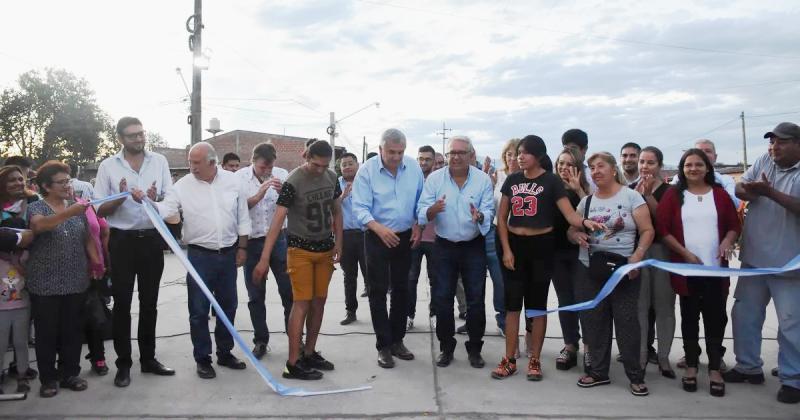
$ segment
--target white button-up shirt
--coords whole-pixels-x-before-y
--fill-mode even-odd
[[[263,198],[253,207],[249,209],[249,213],[252,226],[252,230],[250,234],[250,238],[258,238],[265,237],[270,226],[275,213],[278,194],[274,189],[270,188],[265,194]],[[252,165],[239,169],[235,174],[239,180],[240,185],[243,191],[248,198],[256,195],[261,185],[261,183],[254,173]],[[288,171],[278,167],[273,167],[271,175],[278,178],[282,183],[285,182],[288,176]],[[265,177],[264,181],[270,178]],[[283,226],[286,227],[286,221]]]
[[[196,245],[209,249],[216,250],[234,245],[240,236],[249,235],[251,230],[251,224],[247,206],[247,197],[240,186],[238,178],[235,174],[218,167],[216,176],[210,183],[199,180],[192,174],[181,177],[167,193],[163,201],[154,204],[163,218],[167,219],[177,216],[180,208],[183,213],[182,239],[187,244]]]
[[[126,179],[129,192],[134,187],[146,192],[155,181],[158,195],[163,195],[172,185],[171,176],[167,159],[161,154],[145,151],[144,160],[138,173],[133,170],[120,152],[102,161],[98,169],[94,189],[94,199],[100,199],[120,192],[119,185],[122,178]],[[141,205],[136,202],[129,196],[118,209],[107,217],[110,227],[123,230],[129,230],[150,229],[154,228]]]

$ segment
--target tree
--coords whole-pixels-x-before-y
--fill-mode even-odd
[[[168,143],[166,141],[160,133],[152,131],[146,131],[146,148],[148,151],[152,151],[156,148],[160,148],[169,147]]]
[[[64,70],[47,68],[44,73],[34,70],[22,74],[18,80],[18,87],[6,89],[0,95],[0,140],[8,149],[31,158],[40,163],[50,159],[70,160],[82,164],[96,160],[101,143],[108,140],[104,138],[108,122],[108,118],[95,102],[94,93],[90,88],[87,81]]]

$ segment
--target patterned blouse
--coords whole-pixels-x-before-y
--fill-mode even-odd
[[[54,230],[37,234],[29,249],[29,258],[26,265],[27,276],[26,285],[31,294],[46,296],[76,294],[85,292],[90,282],[85,244],[88,232],[87,221],[85,214],[73,217],[57,226]],[[35,215],[50,216],[56,214],[44,199],[30,204],[28,211],[29,218]]]

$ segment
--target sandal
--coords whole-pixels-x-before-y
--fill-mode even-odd
[[[556,360],[556,368],[559,370],[568,370],[577,365],[577,352],[568,350],[565,346],[560,352]]]
[[[681,380],[684,391],[691,392],[696,392],[697,390],[697,377],[687,377],[683,376]]]
[[[504,379],[515,374],[517,370],[516,363],[516,359],[509,359],[508,357],[504,357],[495,369],[491,373],[491,377],[495,379]]]
[[[584,388],[589,388],[603,385],[607,385],[611,383],[609,378],[597,378],[591,375],[586,374],[578,379],[577,386]]]
[[[49,398],[53,397],[58,394],[59,388],[58,390],[58,385],[56,381],[49,381],[42,384],[39,393],[42,398]]]
[[[649,391],[645,384],[644,383],[636,384],[631,383],[630,386],[630,390],[633,396],[645,396],[649,395]]]
[[[725,383],[723,382],[717,382],[711,381],[710,384],[710,393],[712,396],[719,397],[723,397],[725,394]]]
[[[542,381],[543,377],[540,360],[537,358],[530,358],[527,369],[527,379],[531,381]]]

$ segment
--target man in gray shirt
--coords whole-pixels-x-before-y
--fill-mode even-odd
[[[761,156],[745,174],[736,186],[736,194],[740,199],[750,201],[743,231],[741,259],[743,267],[781,267],[800,253],[800,162],[800,126],[785,121],[763,136],[771,142],[772,153]],[[779,275],[770,275],[752,279],[740,279],[735,290],[735,301],[732,312],[734,344],[737,365],[723,375],[726,382],[746,382],[757,384],[764,383],[761,354],[762,331],[767,304],[773,300],[779,322],[778,343],[779,347],[778,368],[782,386],[777,396],[778,401],[786,403],[800,403],[800,327],[795,311],[800,299],[800,272],[793,271]]]

